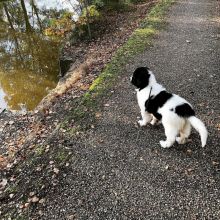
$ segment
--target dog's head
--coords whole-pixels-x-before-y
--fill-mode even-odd
[[[131,78],[131,83],[139,89],[141,90],[142,89],[148,86],[149,84],[149,82],[151,74],[148,68],[146,67],[138,67],[134,72]]]

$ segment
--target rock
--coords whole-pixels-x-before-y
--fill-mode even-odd
[[[24,206],[24,208],[26,208],[31,204],[29,203],[25,203]]]
[[[39,198],[36,196],[35,196],[30,200],[34,203],[35,203],[39,201]]]
[[[53,169],[54,173],[58,174],[59,173],[59,169],[57,168],[55,168]]]
[[[38,167],[37,166],[36,171],[38,171],[38,172],[42,170],[42,168],[40,167]]]
[[[35,192],[30,192],[29,194],[31,197],[35,195]]]
[[[0,189],[4,189],[7,184],[8,180],[7,182],[7,179],[2,179],[2,181],[0,183]]]
[[[20,207],[18,208],[23,209],[24,207],[24,205],[22,204],[18,206]]]
[[[169,169],[169,165],[166,165],[165,168],[165,170],[168,170]]]
[[[44,198],[43,198],[39,200],[40,205],[41,204],[45,203],[46,199]]]
[[[75,215],[70,215],[66,216],[67,220],[74,220],[75,219]]]
[[[14,196],[15,195],[11,193],[10,195],[9,193],[9,197],[11,200]]]
[[[9,125],[13,125],[14,123],[14,121],[9,121]]]

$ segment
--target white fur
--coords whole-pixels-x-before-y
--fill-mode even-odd
[[[188,103],[190,105],[186,100],[181,97],[177,95],[173,94],[173,95],[162,107],[158,109],[158,113],[162,114],[162,123],[164,127],[165,131],[166,139],[165,141],[160,141],[160,145],[164,148],[168,148],[172,146],[176,140],[180,144],[184,144],[189,136],[191,131],[191,125],[198,131],[201,137],[202,146],[203,148],[206,144],[208,133],[206,128],[202,121],[194,116],[187,118],[179,117],[174,111],[169,110],[175,107],[184,103]],[[140,90],[136,89],[137,93],[137,98],[139,107],[140,107],[142,119],[138,121],[140,126],[144,126],[148,123],[155,124],[156,120],[150,113],[146,112],[145,103],[149,97],[150,89],[151,91],[151,96],[155,96],[165,89],[163,86],[157,83],[154,75],[150,70],[149,72],[150,74],[149,85],[143,89]],[[180,137],[176,136],[180,135]],[[152,86],[152,91],[151,89]]]

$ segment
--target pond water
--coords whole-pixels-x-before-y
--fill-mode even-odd
[[[65,3],[61,0],[15,0],[13,1],[1,1],[0,4],[0,111],[4,109],[19,110],[33,110],[46,95],[56,86],[59,79],[59,57],[62,34],[53,35],[48,36],[47,31],[52,23],[55,22],[54,18],[60,18],[60,16],[64,11],[71,10],[72,4],[74,2],[68,1]]]

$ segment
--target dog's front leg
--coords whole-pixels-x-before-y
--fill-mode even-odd
[[[158,121],[156,117],[152,116],[152,120],[151,120],[150,124],[155,125]]]
[[[139,120],[138,123],[140,126],[144,126],[152,120],[152,115],[145,111],[141,111],[142,120]]]

